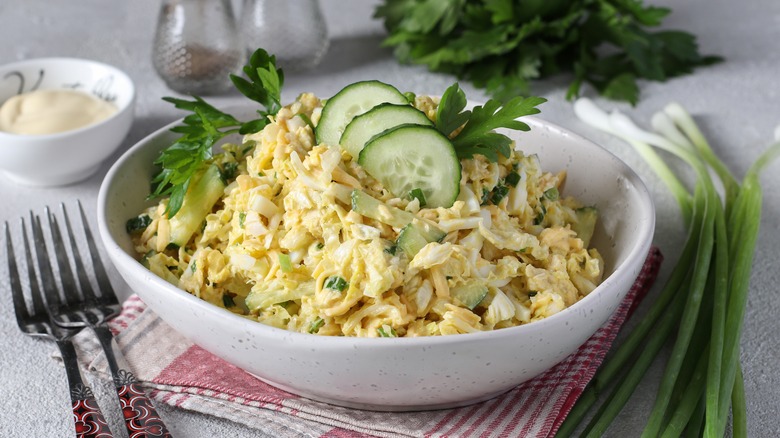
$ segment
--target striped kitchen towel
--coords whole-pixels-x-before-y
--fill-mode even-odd
[[[641,272],[629,293],[613,315],[578,351],[541,375],[491,400],[460,408],[418,412],[375,412],[338,407],[296,396],[269,385],[198,347],[169,327],[135,295],[124,303],[121,314],[110,323],[134,373],[155,401],[236,421],[278,437],[473,437],[549,437],[553,435],[599,366],[624,321],[644,296],[656,278],[662,259],[660,251],[654,247],[650,252]],[[106,364],[98,345],[86,336],[78,340],[84,357],[90,357],[90,369],[106,373]]]

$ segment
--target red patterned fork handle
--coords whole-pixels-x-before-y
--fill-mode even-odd
[[[133,374],[129,371],[129,367],[122,353],[107,326],[101,325],[94,328],[95,333],[104,349],[122,411],[124,421],[129,438],[172,437],[153,405]]]
[[[75,349],[69,340],[56,341],[60,350],[68,379],[71,399],[74,424],[77,438],[112,438],[111,432],[90,388],[84,384],[79,367]]]

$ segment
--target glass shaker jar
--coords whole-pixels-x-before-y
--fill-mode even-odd
[[[232,84],[229,78],[229,73],[239,73],[244,63],[245,58],[230,0],[164,0],[159,15],[153,46],[153,65],[159,75],[171,89],[184,94],[196,94],[201,95],[222,93],[232,88]]]
[[[264,48],[270,55],[275,55],[279,66],[288,71],[311,69],[321,61],[329,46],[328,32],[318,0],[244,0],[239,25],[247,51],[250,55],[258,48]]]

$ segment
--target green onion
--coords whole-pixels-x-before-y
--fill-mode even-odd
[[[426,199],[424,194],[422,190],[418,188],[415,188],[410,191],[409,195],[410,199],[417,199],[419,202],[420,207],[424,207],[426,204]]]
[[[505,184],[509,186],[516,187],[519,182],[521,178],[519,173],[515,171],[511,171],[504,179]]]
[[[480,205],[487,205],[488,200],[489,202],[491,191],[486,188],[482,187],[482,196],[480,201]]]
[[[559,193],[558,188],[554,187],[547,190],[543,193],[544,198],[545,198],[551,201],[555,201],[559,199]]]
[[[292,272],[293,269],[289,255],[283,253],[279,253],[278,258],[279,264],[282,271],[286,273]]]
[[[494,205],[498,205],[501,201],[509,192],[509,188],[499,183],[493,190],[490,195],[490,200]]]
[[[239,227],[243,229],[246,217],[246,212],[242,211],[240,212],[239,213]]]
[[[324,320],[320,317],[317,318],[317,319],[312,322],[308,331],[308,333],[312,334],[317,333],[324,323]]]
[[[607,114],[585,98],[575,103],[575,112],[582,120],[627,142],[643,157],[675,196],[688,229],[688,237],[679,259],[660,294],[644,316],[616,350],[602,365],[565,420],[556,436],[568,437],[604,393],[606,398],[585,429],[585,436],[600,436],[620,411],[665,342],[674,342],[643,437],[674,437],[682,435],[716,437],[723,436],[730,406],[732,410],[734,436],[746,436],[744,391],[739,362],[739,344],[753,258],[759,230],[762,198],[758,177],[763,168],[780,155],[780,143],[773,144],[750,168],[741,185],[717,157],[689,114],[679,105],[671,104],[653,117],[652,124],[658,134],[642,130],[622,113]],[[695,189],[690,193],[652,147],[662,149],[685,161],[694,171],[696,178]],[[722,201],[710,176],[710,169],[719,178],[725,193]],[[672,328],[679,327],[672,337]]]
[[[331,276],[326,279],[324,286],[325,288],[337,291],[342,292],[348,287],[348,283],[343,277],[337,276]]]
[[[224,307],[227,308],[233,307],[235,306],[235,302],[234,301],[233,296],[229,295],[226,293],[227,294],[223,294],[222,298]]]
[[[151,218],[148,215],[144,214],[130,219],[126,222],[126,230],[128,234],[132,234],[139,233],[143,232],[152,222]]]
[[[393,327],[390,326],[386,324],[385,324],[380,327],[377,330],[379,337],[397,337],[397,334]]]

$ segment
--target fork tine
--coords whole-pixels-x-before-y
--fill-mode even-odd
[[[81,255],[75,240],[70,222],[64,204],[60,203],[61,211],[62,211],[71,249],[76,267],[76,273],[78,276],[78,282],[81,288],[81,292],[87,301],[91,301],[95,299],[95,295],[88,277],[84,266],[82,262]],[[58,239],[62,242],[61,236],[58,228]],[[56,218],[52,214],[52,218],[56,224]]]
[[[48,286],[53,283],[53,275],[46,255],[47,253],[40,229],[40,221],[30,211],[31,229],[36,247],[36,254],[41,280],[44,285],[44,290],[53,290]],[[29,243],[26,228],[22,218],[22,232],[31,292],[33,315],[41,315],[46,312],[45,305],[42,299],[41,289],[39,286],[32,257],[32,252]],[[47,301],[50,305],[59,304],[59,297],[54,294],[56,298],[56,302]],[[49,297],[47,293],[47,300],[54,300],[54,297]]]
[[[49,224],[49,229],[51,236],[56,261],[59,271],[62,284],[63,292],[65,303],[76,303],[80,301],[79,290],[70,264],[68,261],[68,255],[62,237],[59,225],[56,218],[47,207],[45,211]]]
[[[8,265],[10,284],[17,323],[21,329],[24,325],[23,320],[29,319],[29,313],[25,301],[21,282],[12,243],[8,222],[6,220],[4,227],[6,242],[6,253],[8,261]]]
[[[91,259],[100,290],[101,298],[106,302],[110,301],[114,303],[117,303],[117,298],[107,274],[102,263],[86,218],[81,202],[77,201],[85,236],[86,238]]]

